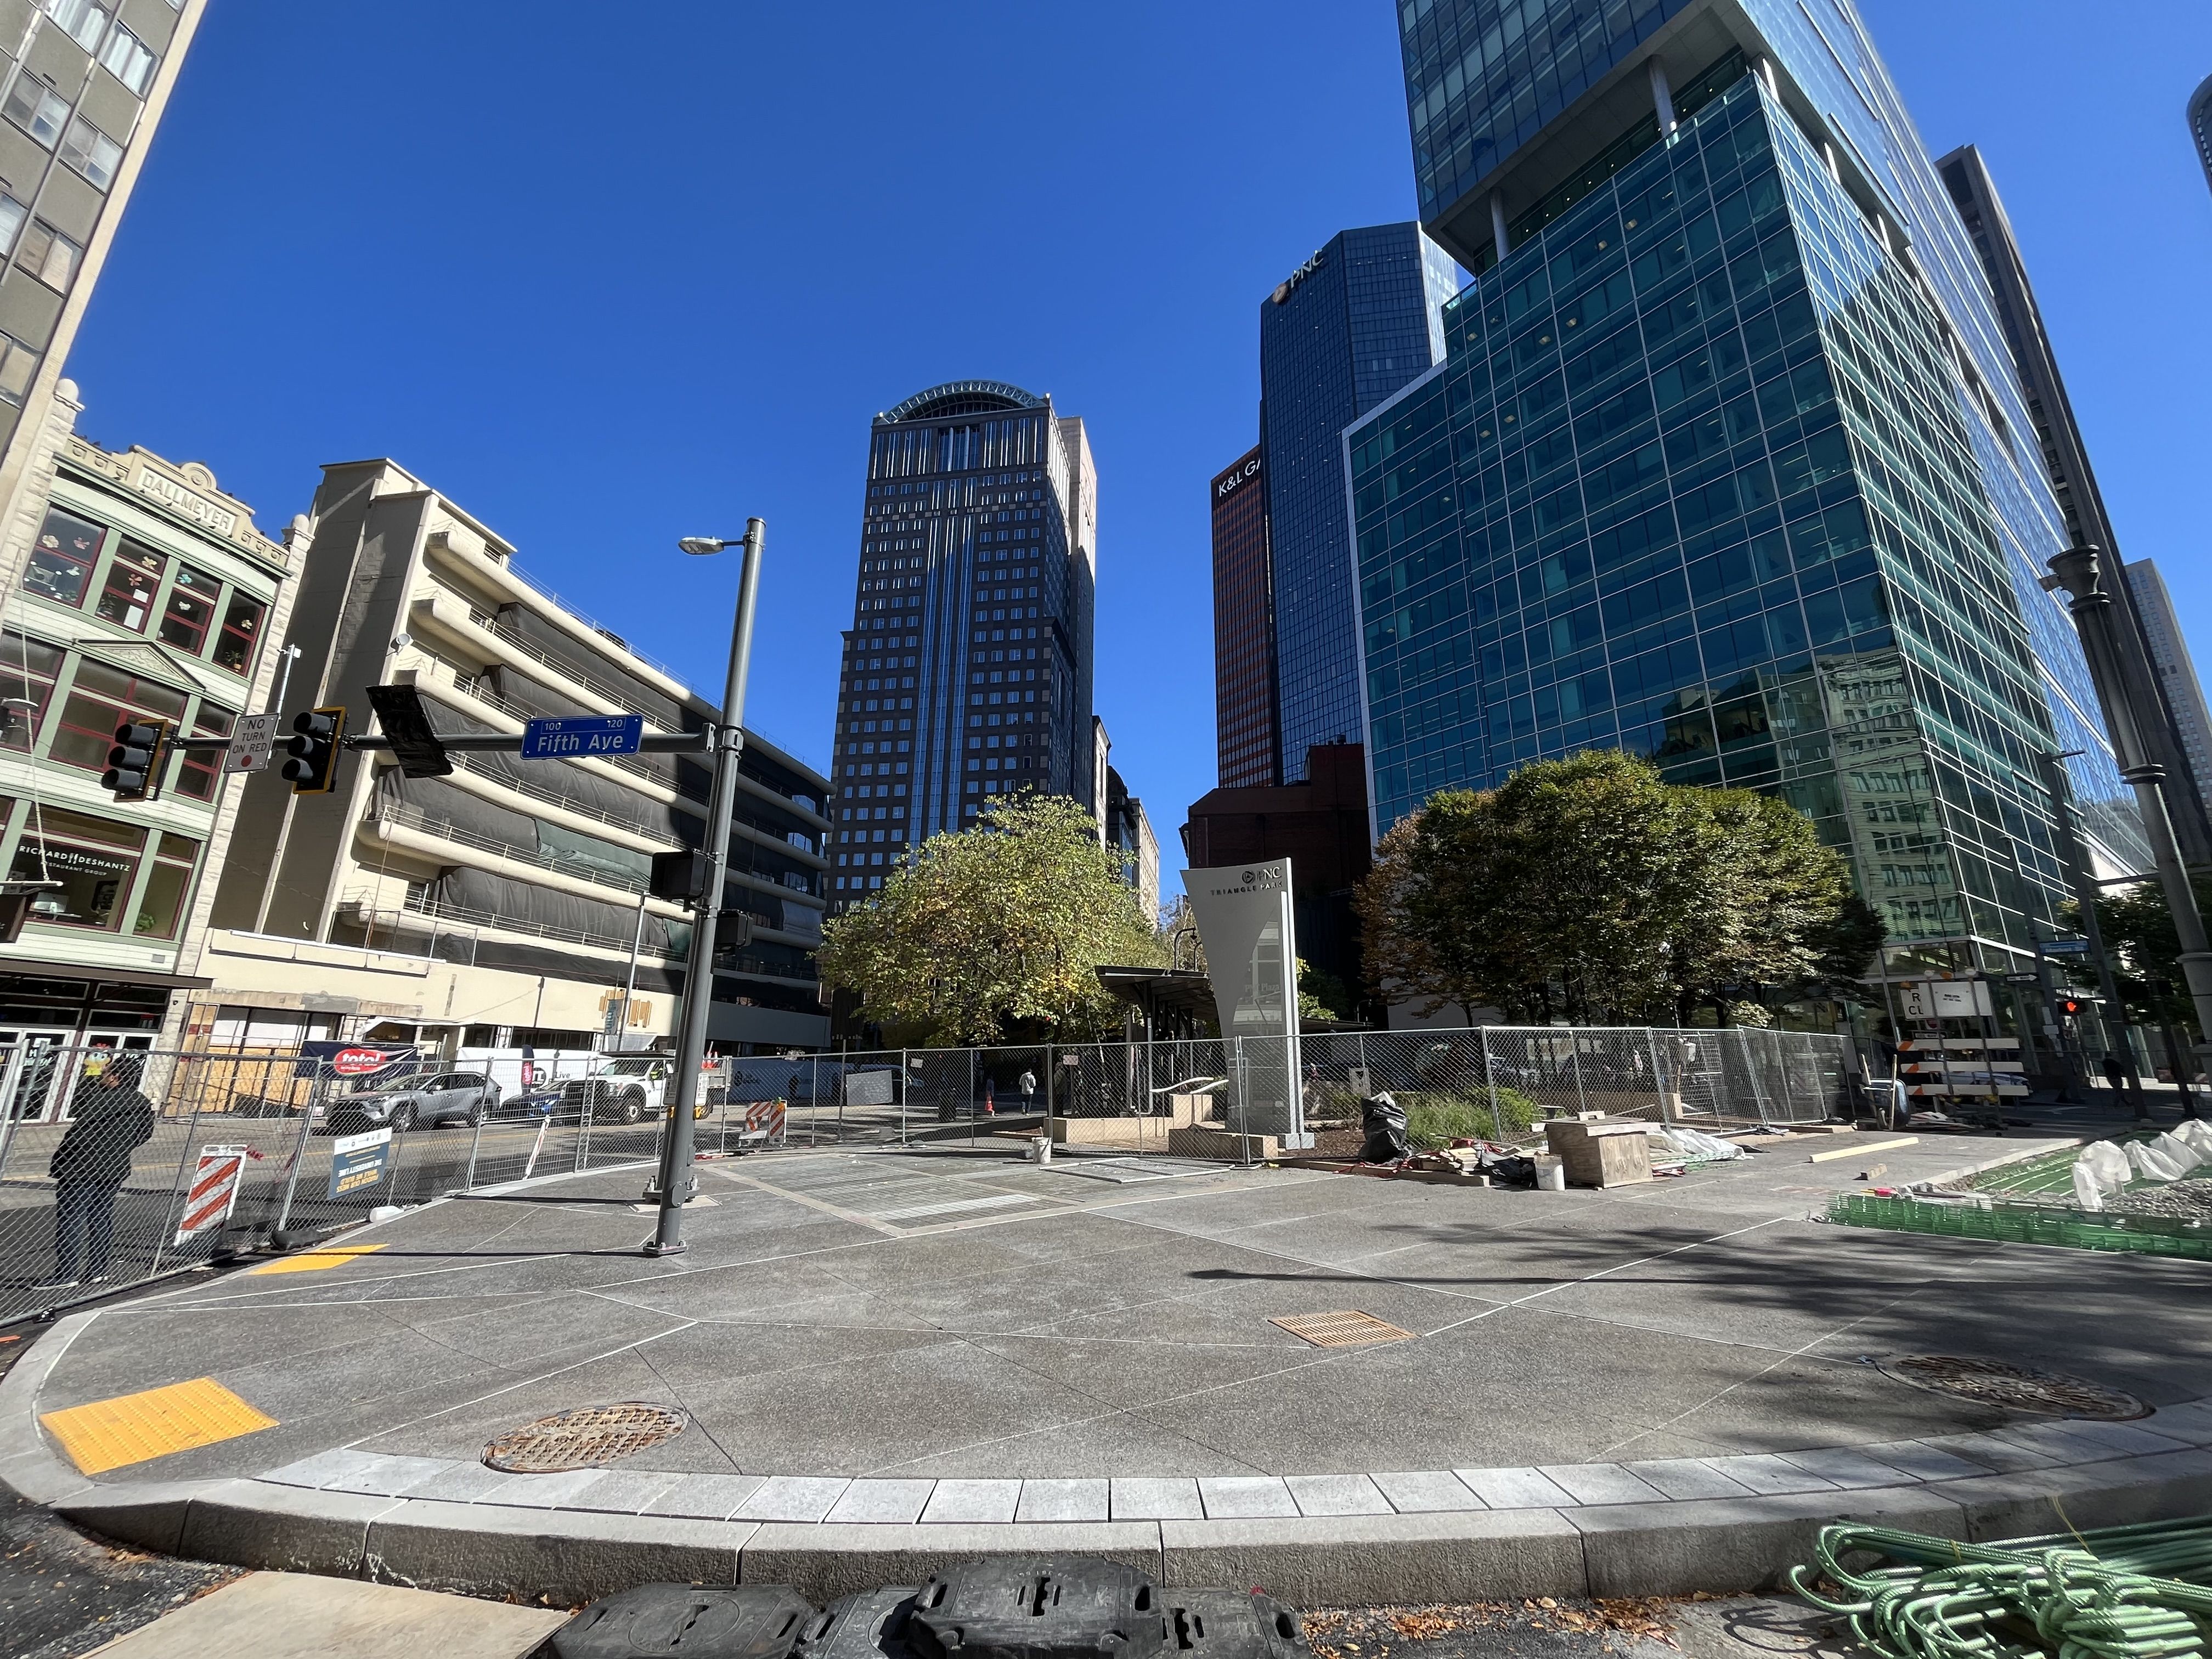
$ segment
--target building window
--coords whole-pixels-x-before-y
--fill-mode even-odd
[[[122,155],[121,146],[81,116],[72,122],[58,153],[62,160],[102,191],[108,189],[112,184]]]
[[[157,717],[176,725],[184,713],[185,696],[88,659],[79,659],[70,697],[65,702],[49,749],[51,759],[98,772],[105,769],[116,728],[128,720]]]
[[[94,609],[102,620],[143,634],[152,616],[155,599],[168,562],[167,556],[125,538],[109,562],[104,586]]]
[[[200,800],[212,800],[216,793],[225,757],[224,751],[195,750],[185,752],[175,773],[174,792]],[[192,730],[195,736],[230,737],[236,720],[232,713],[203,701],[195,716]]]
[[[76,272],[82,253],[81,247],[41,220],[34,218],[23,239],[17,265],[56,290],[66,290]]]
[[[58,881],[60,889],[49,896],[55,904],[41,908],[38,920],[53,924],[110,931],[118,929],[122,905],[134,878],[146,835],[143,830],[80,812],[34,804],[18,844],[10,874],[15,881]]]
[[[33,750],[64,660],[64,648],[10,631],[0,635],[0,698],[7,704],[5,724],[0,726],[0,747],[27,753]]]
[[[243,594],[233,595],[211,659],[217,665],[243,677],[249,673],[256,641],[265,609],[262,604]]]
[[[88,52],[96,51],[108,21],[108,11],[94,0],[44,0],[44,8],[64,31]]]
[[[37,368],[40,359],[37,351],[3,332],[0,332],[0,398],[15,405],[21,403]]]
[[[72,607],[82,605],[105,529],[58,508],[49,508],[26,568],[22,586],[30,593]]]
[[[155,857],[145,879],[131,931],[137,937],[167,939],[175,937],[183,917],[199,844],[182,836],[164,833],[160,836]]]
[[[100,57],[100,63],[134,94],[143,94],[156,59],[155,54],[128,28],[118,24]]]
[[[217,579],[185,564],[179,566],[159,629],[161,641],[196,654],[203,650],[213,623],[221,585]]]
[[[13,249],[16,237],[27,215],[27,209],[10,197],[0,192],[0,257]]]
[[[20,72],[4,102],[0,104],[0,112],[41,143],[50,148],[56,143],[68,118],[68,102],[27,71]]]

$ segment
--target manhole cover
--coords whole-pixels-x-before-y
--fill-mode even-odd
[[[1880,1360],[1880,1370],[1898,1381],[1988,1405],[2080,1419],[2123,1420],[2148,1416],[2153,1408],[2130,1394],[2072,1376],[2035,1370],[1995,1360],[1942,1355],[1917,1355]]]
[[[604,1467],[675,1437],[688,1426],[688,1414],[672,1408],[638,1402],[623,1402],[580,1408],[544,1418],[499,1436],[486,1446],[481,1461],[490,1468],[513,1473],[545,1473]]]
[[[1340,1310],[1272,1318],[1269,1322],[1315,1346],[1324,1347],[1341,1347],[1414,1339],[1414,1334],[1359,1311]]]

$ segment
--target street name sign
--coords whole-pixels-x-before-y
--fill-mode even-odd
[[[2088,942],[2086,939],[2045,940],[2039,943],[2038,948],[2045,955],[2087,955],[2089,950]]]
[[[244,715],[239,719],[225,757],[224,771],[231,773],[243,773],[265,769],[271,757],[280,715],[273,714]]]
[[[633,754],[641,749],[643,716],[635,714],[535,719],[526,722],[520,757],[526,759],[562,759]]]

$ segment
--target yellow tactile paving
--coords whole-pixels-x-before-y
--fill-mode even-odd
[[[45,1413],[40,1419],[83,1474],[90,1475],[276,1426],[276,1421],[210,1378],[202,1378]]]
[[[383,1243],[340,1247],[296,1254],[248,1270],[247,1276],[318,1271],[337,1267],[356,1258],[384,1249]]]

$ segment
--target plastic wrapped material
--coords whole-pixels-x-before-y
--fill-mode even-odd
[[[2128,1142],[2125,1147],[2125,1157],[2136,1174],[2142,1178],[2162,1182],[2170,1182],[2181,1179],[2186,1171],[2154,1146],[2141,1142]]]
[[[2085,1211],[2100,1212],[2105,1208],[2104,1194],[2095,1174],[2083,1161],[2077,1160],[2071,1168],[2071,1178],[2075,1207]]]
[[[2212,1160],[2191,1141],[2169,1131],[2156,1136],[2148,1145],[2151,1149],[2176,1166],[2185,1176],[2201,1165]]]
[[[2092,1190],[2106,1197],[2119,1193],[2135,1176],[2129,1159],[2112,1143],[2100,1141],[2085,1147],[2075,1164],[2076,1171],[2086,1171]],[[2081,1176],[2075,1176],[2077,1197],[2083,1189]],[[2094,1207],[2102,1208],[2101,1202]]]
[[[1648,1131],[1651,1139],[1685,1159],[1707,1161],[1725,1160],[1749,1156],[1746,1148],[1737,1143],[1678,1125],[1654,1126]]]
[[[2179,1125],[2171,1132],[2174,1138],[2182,1140],[2194,1148],[2202,1160],[2212,1163],[2212,1123],[2192,1118]]]

